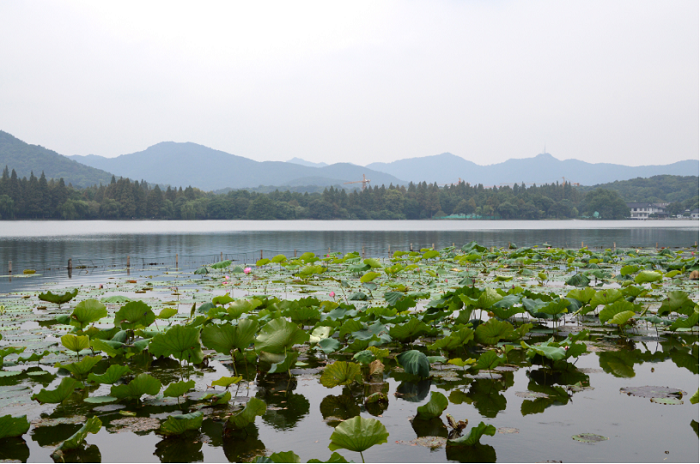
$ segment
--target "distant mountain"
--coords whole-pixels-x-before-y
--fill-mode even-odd
[[[262,186],[309,185],[309,178],[323,185],[332,185],[361,180],[363,174],[372,181],[372,185],[406,184],[407,183],[391,175],[348,163],[340,163],[323,167],[310,167],[288,162],[280,162],[274,161],[260,162],[193,143],[162,142],[150,147],[143,151],[111,158],[106,158],[94,155],[82,156],[76,155],[69,158],[99,169],[108,170],[118,175],[135,179],[147,178],[150,182],[165,183],[175,186],[192,186],[207,191],[229,188],[248,188]]]
[[[56,179],[63,178],[65,183],[78,187],[103,184],[107,185],[111,180],[112,174],[71,160],[64,156],[40,146],[28,144],[5,132],[0,131],[0,170],[6,166],[15,170],[19,178],[28,177],[32,171],[36,177],[40,177],[42,170],[48,179]]]
[[[419,182],[426,181],[440,184],[457,183],[459,178],[471,184],[496,185],[512,183],[540,184],[561,181],[563,176],[569,182],[585,185],[592,185],[643,177],[649,177],[662,174],[677,175],[699,174],[700,166],[699,160],[686,160],[667,165],[637,166],[628,166],[605,163],[589,163],[577,160],[559,160],[547,153],[524,159],[510,159],[504,162],[490,165],[482,166],[449,153],[445,153],[438,155],[399,160],[391,163],[373,163],[366,166],[371,169],[387,173],[408,181]]]
[[[323,167],[328,166],[328,164],[323,162],[319,163],[315,163],[301,159],[301,158],[296,157],[287,161],[287,162],[301,165],[311,167]]]

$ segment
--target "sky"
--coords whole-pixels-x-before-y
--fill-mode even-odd
[[[483,165],[550,152],[556,158],[635,165],[662,164],[699,157],[699,8],[697,0],[653,1],[502,1],[433,1],[271,2],[79,1],[38,2],[0,1],[0,128],[28,143],[41,145],[63,154],[114,156],[136,152],[162,141],[192,142],[259,161],[301,158],[314,162],[350,162],[362,165],[449,152]]]

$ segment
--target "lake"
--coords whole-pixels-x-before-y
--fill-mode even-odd
[[[650,221],[587,221],[577,220],[543,221],[303,221],[0,221],[0,275],[7,274],[8,261],[12,261],[14,275],[21,274],[24,269],[31,269],[54,280],[68,278],[65,271],[68,259],[72,259],[74,269],[71,278],[90,277],[107,270],[125,269],[128,255],[132,271],[157,266],[174,266],[177,253],[179,268],[190,269],[224,258],[243,263],[253,263],[262,257],[270,258],[278,254],[291,255],[308,251],[321,255],[329,250],[345,252],[364,250],[366,256],[387,256],[389,251],[428,248],[440,249],[454,244],[461,245],[473,240],[484,246],[529,246],[547,243],[552,246],[578,248],[583,244],[590,247],[687,247],[697,243],[699,222],[690,220]],[[27,280],[13,279],[13,283],[3,279],[0,292],[31,286]],[[39,282],[41,278],[33,278],[31,282]]]

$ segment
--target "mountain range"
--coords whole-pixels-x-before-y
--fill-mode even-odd
[[[48,178],[64,178],[65,182],[78,187],[110,182],[112,175],[178,187],[193,186],[206,191],[274,186],[278,187],[331,186],[359,187],[364,174],[372,185],[405,185],[409,182],[423,182],[446,184],[456,183],[460,179],[469,183],[488,186],[518,183],[537,184],[552,183],[564,179],[575,184],[594,185],[636,178],[646,178],[657,175],[697,176],[700,169],[699,160],[687,160],[665,165],[643,166],[628,166],[606,163],[589,163],[578,160],[560,160],[545,152],[532,158],[514,159],[490,165],[480,165],[450,153],[400,160],[389,163],[372,163],[364,167],[348,163],[312,163],[296,157],[286,162],[276,161],[260,162],[193,143],[161,142],[142,151],[111,158],[94,155],[64,156],[43,147],[26,143],[0,130],[0,169],[6,165],[15,170],[19,177],[29,176],[32,170],[37,177],[43,170]]]

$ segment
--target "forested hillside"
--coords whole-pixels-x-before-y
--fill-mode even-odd
[[[108,172],[81,164],[55,152],[37,145],[30,145],[5,132],[0,131],[0,169],[6,166],[16,171],[18,177],[30,177],[32,171],[35,176],[41,176],[42,170],[48,179],[58,179],[63,178],[64,182],[79,187],[85,187],[91,185],[108,184],[112,176]]]
[[[207,193],[195,188],[178,189],[151,187],[144,181],[140,182],[114,178],[106,185],[78,189],[68,186],[62,181],[47,181],[45,176],[19,179],[15,171],[9,172],[5,169],[0,180],[0,214],[2,218],[125,219],[150,218],[169,219],[423,219],[458,214],[497,219],[573,218],[598,212],[601,218],[623,218],[629,215],[629,209],[616,191],[599,189],[584,193],[568,184],[553,184],[527,188],[523,186],[488,188],[461,183],[443,188],[425,183],[403,186],[375,187],[349,193],[344,189],[327,188],[322,193],[274,192],[265,194],[239,190],[221,194]]]
[[[698,207],[698,193],[700,185],[698,176],[686,176],[659,175],[647,178],[640,178],[597,185],[592,187],[580,187],[584,192],[599,188],[617,191],[626,202],[663,202],[683,204],[686,208],[693,209]]]

